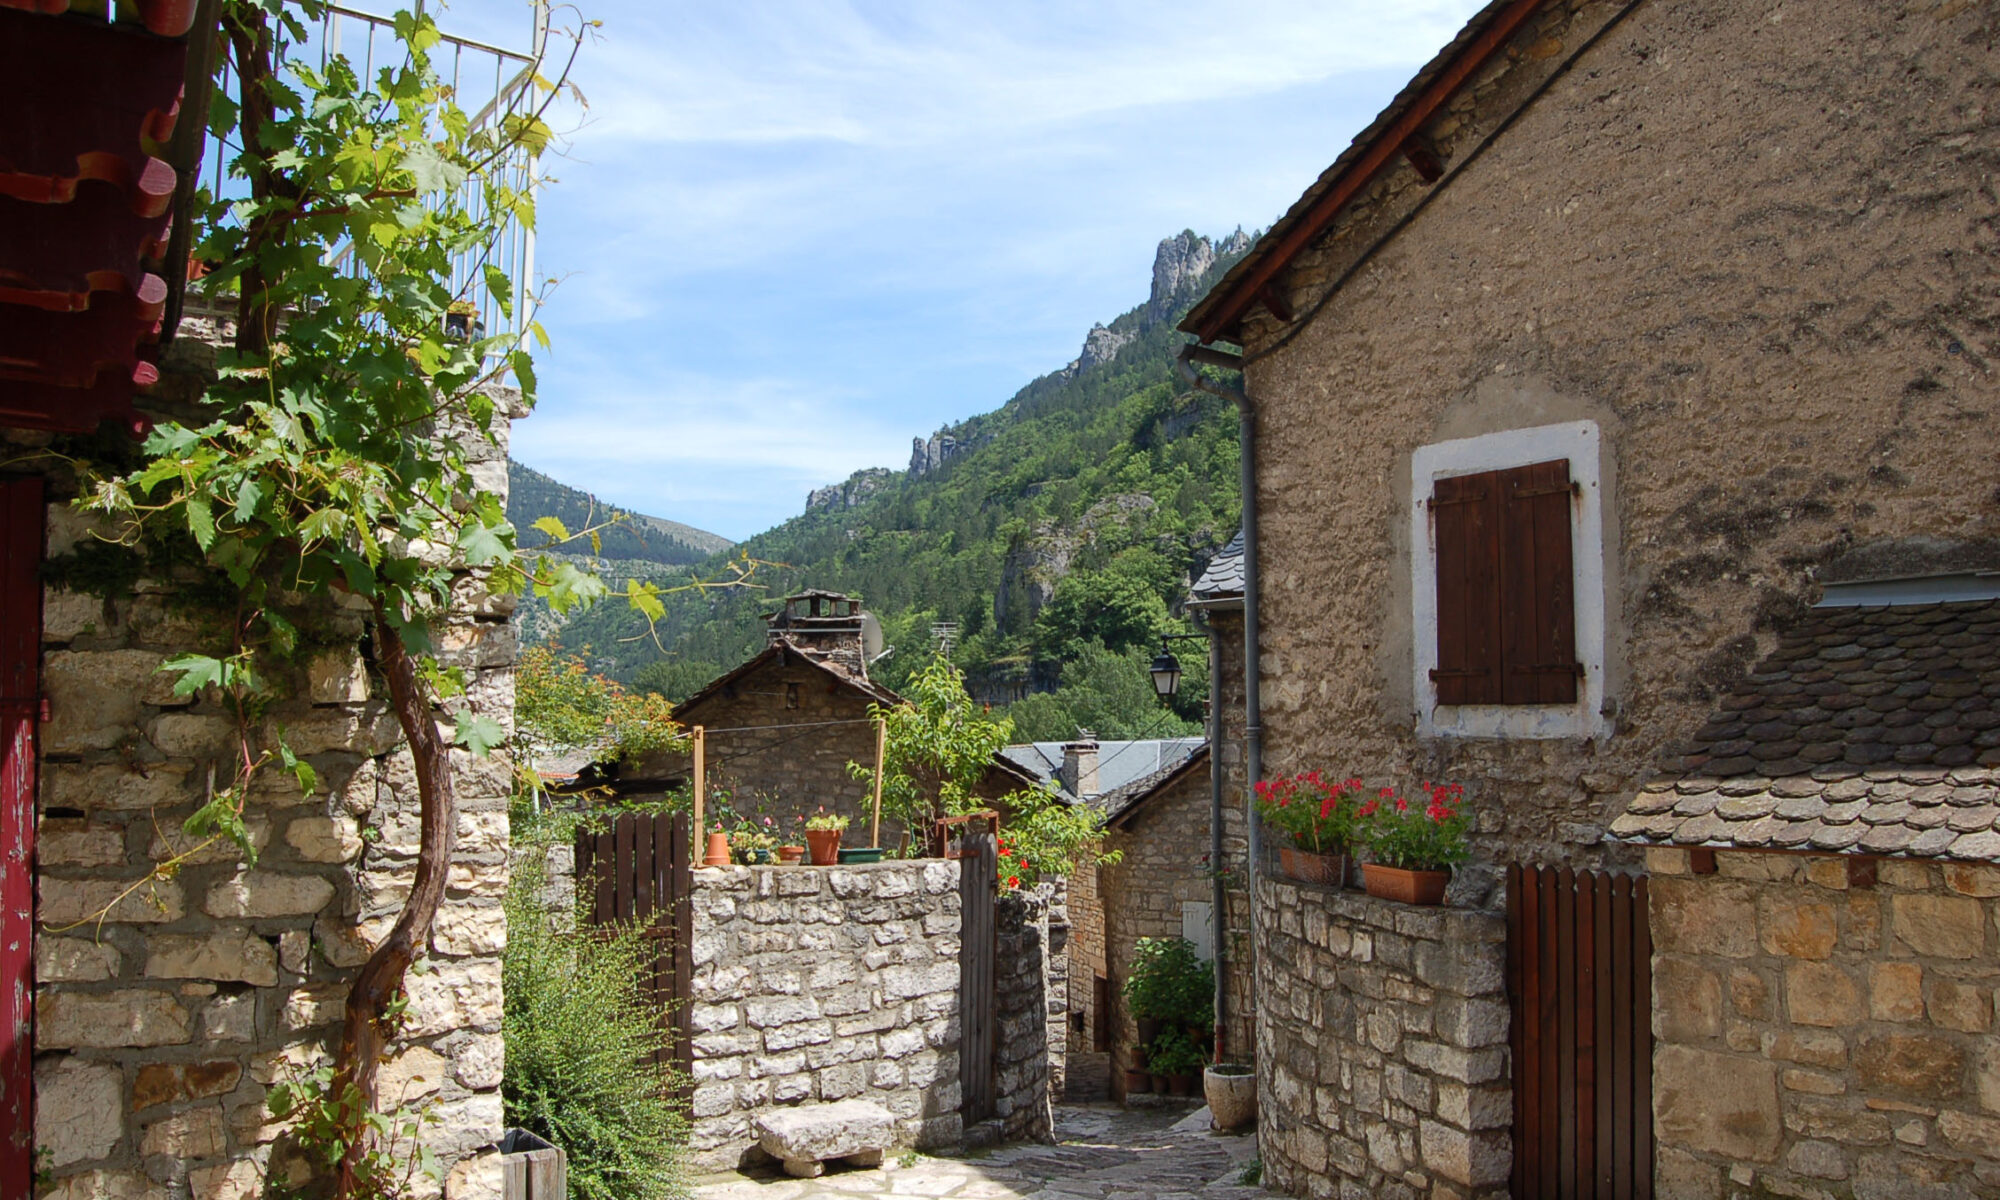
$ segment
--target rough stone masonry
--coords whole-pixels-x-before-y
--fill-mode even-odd
[[[363,613],[332,611],[317,632],[330,644],[285,684],[292,691],[264,716],[318,772],[322,789],[305,796],[286,778],[268,774],[252,793],[247,818],[259,855],[254,869],[229,844],[200,849],[170,879],[142,883],[157,865],[194,846],[180,829],[211,785],[231,780],[234,721],[212,695],[176,696],[158,666],[174,653],[227,651],[227,634],[176,598],[176,582],[140,579],[130,594],[110,599],[50,586],[44,598],[44,681],[51,711],[42,730],[36,964],[36,1137],[59,1200],[170,1194],[227,1200],[261,1194],[268,1180],[299,1180],[304,1169],[265,1106],[269,1085],[325,1061],[353,973],[398,914],[415,870],[418,804],[411,762],[385,694],[358,652]],[[497,1195],[497,1158],[486,1149],[502,1134],[501,950],[504,945],[510,767],[502,752],[483,760],[452,752],[459,827],[448,889],[422,969],[409,976],[410,1016],[380,1079],[385,1102],[428,1106],[436,1118],[424,1138],[448,1167],[448,1196]],[[465,669],[472,708],[511,726],[515,640],[506,620],[511,605],[469,573],[460,582],[458,613],[439,636],[441,661]],[[89,526],[58,499],[48,509],[48,557],[58,563],[90,535]],[[476,445],[478,483],[505,494],[506,420],[497,421],[498,443]]]
[[[1316,1200],[1397,1200],[1505,1197],[1511,1160],[1504,916],[1475,910],[1418,907],[1266,877],[1257,884],[1263,948],[1259,958],[1259,1141],[1267,1186]]]
[[[954,1147],[961,1141],[959,1053],[960,864],[952,860],[910,860],[827,868],[789,866],[704,868],[693,872],[693,1092],[691,1146],[697,1166],[736,1167],[758,1156],[754,1113],[775,1106],[859,1098],[882,1104],[897,1120],[897,1145],[922,1149]]]

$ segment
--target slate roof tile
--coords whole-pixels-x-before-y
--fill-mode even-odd
[[[1642,844],[1793,849],[2000,861],[2000,636],[2000,599],[1915,605],[1815,608],[1726,696],[1689,738],[1661,760],[1662,776],[1642,787],[1610,827],[1613,838]]]

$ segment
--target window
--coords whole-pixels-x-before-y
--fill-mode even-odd
[[[1412,454],[1410,520],[1413,694],[1419,736],[1506,738],[1606,737],[1612,726],[1604,714],[1606,573],[1600,435],[1595,422],[1579,421],[1493,433],[1420,447]]]
[[[1561,460],[1436,480],[1429,503],[1436,547],[1437,665],[1429,671],[1440,704],[1573,704],[1582,668],[1575,655],[1570,508],[1581,491],[1571,482],[1569,461]]]

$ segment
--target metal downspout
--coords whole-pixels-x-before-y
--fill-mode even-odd
[[[1260,937],[1256,891],[1262,854],[1260,831],[1253,800],[1255,784],[1261,779],[1261,732],[1259,596],[1257,497],[1255,470],[1255,405],[1245,389],[1219,384],[1204,377],[1195,365],[1201,363],[1241,371],[1241,357],[1192,343],[1183,347],[1174,363],[1179,374],[1194,388],[1232,401],[1239,410],[1239,473],[1243,554],[1244,679],[1246,792],[1243,800],[1246,818],[1248,903],[1250,912],[1253,983]],[[1219,742],[1211,748],[1219,758]]]
[[[1215,973],[1213,1049],[1216,1063],[1228,1061],[1226,1041],[1227,994],[1226,891],[1222,869],[1224,858],[1224,788],[1220,747],[1222,726],[1221,711],[1216,692],[1221,674],[1220,648],[1210,623],[1208,643],[1209,710],[1207,730],[1210,765],[1211,802],[1210,807],[1211,829],[1209,863],[1212,886],[1212,939]]]

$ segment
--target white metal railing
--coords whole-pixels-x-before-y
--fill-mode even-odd
[[[535,101],[533,77],[549,31],[548,0],[536,0],[533,9],[530,52],[523,52],[446,33],[430,52],[431,64],[477,130],[496,125]],[[533,318],[535,233],[509,214],[492,244],[454,256],[450,283],[454,297],[472,306],[475,329],[496,332],[509,327],[524,337]],[[316,52],[321,66],[343,56],[363,80],[402,55],[391,18],[332,3],[309,35],[305,53]],[[248,197],[248,180],[230,173],[230,166],[242,152],[239,134],[228,139],[208,138],[199,182],[219,198]],[[496,167],[508,185],[533,197],[537,184],[538,157],[524,146]],[[485,283],[483,266],[496,264],[510,279],[515,302],[509,318]],[[459,188],[458,203],[484,218],[485,196],[476,180]],[[360,271],[351,243],[344,243],[330,252],[336,267]],[[216,81],[224,96],[236,94],[235,71],[224,55]],[[275,58],[300,57],[280,27]],[[412,9],[422,15],[425,0],[413,0]],[[443,196],[427,197],[427,204],[441,204]]]

